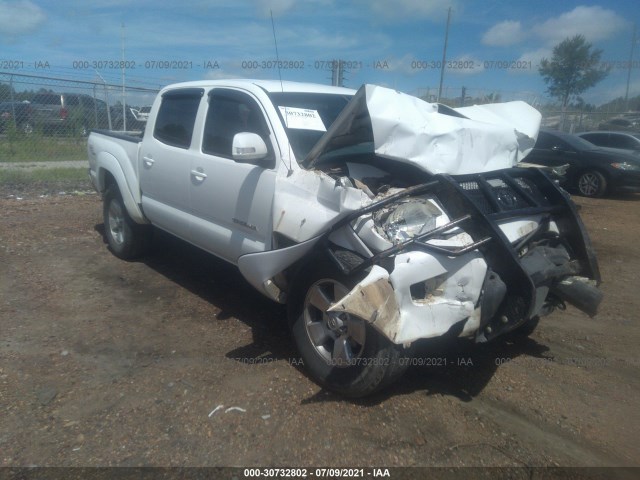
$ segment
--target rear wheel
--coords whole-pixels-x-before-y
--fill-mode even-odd
[[[107,190],[104,196],[103,216],[105,231],[105,235],[110,248],[117,257],[128,260],[141,256],[148,247],[150,239],[150,227],[146,225],[140,225],[134,222],[129,215],[123,202],[121,194],[116,185],[111,185]]]
[[[588,197],[601,197],[606,193],[607,187],[607,182],[604,176],[600,172],[593,170],[589,170],[580,173],[577,179],[576,184],[577,189],[581,195]]]
[[[295,306],[290,312],[294,340],[306,367],[312,378],[328,389],[350,397],[361,397],[372,393],[391,384],[403,374],[408,362],[403,348],[392,343],[363,319],[349,314],[327,311],[330,307],[347,294],[361,278],[346,277],[330,265],[324,265],[318,268],[311,268],[298,277],[303,279],[303,283],[292,298]]]

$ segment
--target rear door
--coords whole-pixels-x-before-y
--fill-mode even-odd
[[[184,88],[167,91],[163,94],[152,132],[146,132],[141,147],[138,166],[142,196],[142,203],[145,214],[155,225],[189,241],[190,211],[191,162],[194,156],[198,155],[199,146],[192,147],[192,141],[196,119],[205,90],[198,88]]]
[[[193,219],[191,235],[195,244],[233,263],[243,254],[262,251],[271,248],[272,208],[275,184],[275,144],[271,126],[259,101],[247,92],[225,88],[214,88],[207,97],[207,109],[200,154],[191,158],[191,180],[190,184]],[[258,162],[242,163],[233,159],[231,148],[234,135],[241,132],[257,133],[266,144],[269,153],[267,158]]]

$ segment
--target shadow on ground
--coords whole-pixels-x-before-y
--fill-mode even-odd
[[[308,375],[301,362],[291,362],[299,358],[289,334],[286,319],[286,307],[275,303],[260,294],[242,277],[237,268],[169,234],[155,229],[151,252],[141,260],[144,264],[197,296],[219,308],[217,319],[236,318],[252,329],[253,342],[228,352],[225,357],[233,359],[255,359],[255,363],[279,360],[289,360],[302,374]],[[406,373],[396,384],[380,393],[361,399],[349,401],[365,406],[377,405],[392,396],[424,391],[426,395],[450,395],[467,403],[481,393],[501,365],[523,355],[543,359],[549,348],[528,337],[511,334],[485,344],[476,344],[467,339],[453,338],[441,338],[416,342],[412,347],[412,356]],[[322,389],[316,394],[304,400],[303,403],[332,402],[344,402],[344,397]],[[95,225],[95,230],[104,236],[104,225]]]

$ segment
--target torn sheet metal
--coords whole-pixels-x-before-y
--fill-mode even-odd
[[[375,328],[393,341],[398,335],[398,329],[400,325],[400,310],[396,300],[394,291],[389,281],[389,274],[384,268],[374,265],[368,275],[350,292],[327,311],[334,312],[344,312],[362,319],[372,324]]]
[[[349,186],[342,185],[334,179],[319,171],[294,170],[289,176],[277,176],[275,191],[273,217],[273,230],[284,235],[297,242],[303,242],[323,232],[341,216],[362,208],[372,202],[370,198],[360,189]]]
[[[303,164],[312,168],[317,159],[323,154],[348,146],[372,142],[375,153],[379,156],[416,165],[430,174],[462,174],[483,172],[512,167],[527,155],[535,142],[541,121],[541,113],[523,102],[512,102],[455,110],[444,107],[441,113],[437,104],[429,103],[412,96],[387,88],[364,84],[326,133],[311,151]]]
[[[488,265],[480,252],[474,251],[459,257],[451,257],[419,251],[400,253],[395,259],[395,267],[390,277],[401,313],[402,323],[401,334],[395,339],[396,343],[406,343],[421,338],[431,338],[445,334],[454,324],[474,317],[477,313],[475,307],[480,297]],[[411,286],[424,283],[424,298],[419,298],[411,293]]]
[[[479,252],[472,252],[462,257],[447,257],[418,251],[399,254],[395,260],[395,268],[391,274],[384,268],[374,265],[369,274],[328,311],[344,312],[364,319],[395,344],[406,344],[422,338],[431,338],[443,335],[459,322],[466,321],[460,334],[465,335],[473,333],[478,327],[481,313],[475,306],[480,298],[483,282],[487,269],[486,263]],[[424,298],[418,298],[411,290],[412,285],[424,283]]]
[[[284,248],[262,252],[243,255],[238,260],[238,267],[243,276],[259,291],[268,297],[278,302],[283,303],[286,299],[279,287],[273,282],[272,278],[310,252],[320,237],[316,237],[307,241]]]
[[[247,280],[262,293],[272,299],[281,302],[286,300],[284,294],[274,282],[273,278],[312,250],[320,235],[326,231],[328,227],[342,216],[368,205],[372,200],[360,189],[341,183],[319,171],[293,170],[290,175],[279,175],[276,179],[276,186],[273,205],[273,231],[283,235],[297,244],[292,246],[275,250],[244,255],[238,259],[238,267]],[[331,238],[335,243],[369,257],[372,253],[353,232],[338,232]]]

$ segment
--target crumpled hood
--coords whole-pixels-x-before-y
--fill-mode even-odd
[[[522,101],[475,106],[454,109],[441,105],[426,102],[415,97],[387,88],[371,85],[363,85],[324,135],[313,148],[303,163],[309,169],[321,155],[344,147],[372,142],[373,149],[378,156],[416,165],[430,174],[462,174],[483,172],[512,167],[529,153],[536,141],[542,115],[535,109]]]

